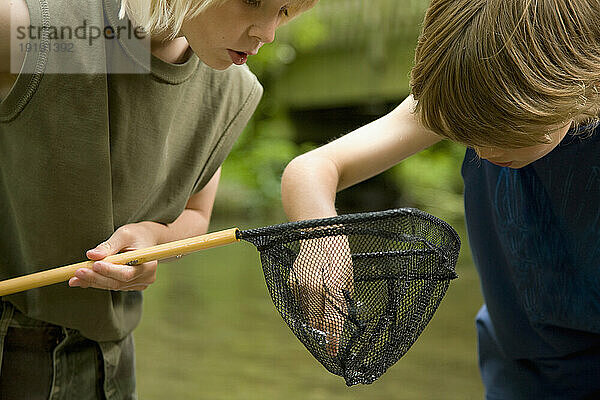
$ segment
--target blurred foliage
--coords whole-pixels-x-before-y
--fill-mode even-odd
[[[280,198],[280,179],[285,166],[296,156],[316,147],[314,143],[297,143],[295,139],[295,131],[288,114],[289,110],[270,95],[270,87],[276,84],[287,64],[293,62],[298,51],[309,51],[327,39],[327,31],[323,23],[311,14],[306,14],[301,24],[292,24],[286,31],[286,40],[279,40],[264,46],[258,54],[248,61],[250,69],[255,73],[265,89],[264,96],[253,117],[233,149],[223,167],[222,179],[215,209],[216,215],[242,215],[252,217],[260,217],[272,214],[274,209],[281,213]]]
[[[296,156],[309,150],[314,146],[296,144],[292,138],[293,129],[285,113],[281,112],[271,116],[265,116],[265,109],[260,109],[257,113],[242,136],[238,141],[223,167],[222,179],[215,209],[216,214],[241,215],[249,217],[262,217],[270,214],[275,210],[281,210],[280,199],[280,179],[283,171],[288,162]]]
[[[321,128],[319,134],[299,133],[290,119],[288,105],[274,94],[274,88],[286,80],[286,68],[296,60],[312,52],[322,52],[344,43],[344,39],[335,34],[344,28],[354,36],[359,28],[352,19],[373,19],[377,15],[372,10],[376,4],[367,5],[361,2],[343,0],[329,5],[321,4],[280,30],[276,41],[263,47],[258,55],[251,57],[248,62],[250,68],[257,76],[265,89],[263,98],[251,121],[238,141],[223,167],[223,174],[214,213],[221,216],[269,217],[282,220],[283,215],[280,199],[280,178],[285,167],[292,158],[344,133],[340,130]],[[459,172],[464,150],[461,146],[445,141],[410,158],[386,173],[386,179],[391,179],[398,187],[401,194],[395,205],[418,207],[453,222],[462,221],[462,181]],[[403,17],[391,39],[404,42],[403,46],[414,46],[418,32],[418,22],[424,10],[425,2],[417,0],[407,2],[405,9],[399,11],[390,0],[376,0],[387,13],[380,13],[386,22],[382,25],[374,24],[374,20],[365,24],[367,31],[376,30],[376,25],[391,31],[394,21]],[[353,17],[344,22],[344,13],[338,6],[343,5]],[[370,11],[367,16],[360,14],[361,7],[367,7]],[[312,143],[307,138],[321,137],[320,143]],[[408,93],[399,93],[398,102]],[[368,103],[373,100],[365,96],[364,103]],[[398,14],[394,20],[388,14]],[[355,79],[361,79],[358,71]]]
[[[460,169],[465,150],[463,146],[445,140],[407,159],[390,171],[399,187],[402,194],[402,203],[422,209],[438,216],[442,216],[449,222],[455,224],[462,223],[464,214],[463,201],[463,184]]]

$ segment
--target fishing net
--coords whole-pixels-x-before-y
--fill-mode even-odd
[[[329,371],[344,378],[347,386],[372,383],[404,355],[416,340],[432,317],[448,287],[450,280],[456,278],[455,268],[460,246],[459,236],[446,222],[413,208],[345,215],[325,219],[295,222],[239,232],[239,238],[254,244],[260,253],[266,284],[276,308],[295,335],[321,364]]]

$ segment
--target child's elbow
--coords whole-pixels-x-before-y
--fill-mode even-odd
[[[288,186],[292,185],[296,185],[299,180],[304,176],[308,170],[310,170],[312,164],[310,160],[311,156],[307,153],[298,156],[293,159],[288,164],[285,168],[283,172],[281,181],[282,189]]]
[[[282,192],[287,191],[291,188],[303,187],[316,189],[324,186],[336,188],[340,178],[338,167],[334,161],[328,157],[316,151],[312,151],[296,157],[286,166],[282,176]]]

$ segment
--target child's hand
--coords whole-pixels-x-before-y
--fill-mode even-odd
[[[289,282],[292,292],[300,304],[311,327],[325,335],[327,352],[332,356],[336,356],[339,346],[340,337],[342,333],[347,312],[346,296],[353,297],[353,269],[349,244],[346,236],[331,237],[305,240],[300,243],[300,251],[295,261],[289,277]]]
[[[113,290],[144,290],[155,281],[157,270],[157,261],[131,266],[114,264],[100,261],[106,257],[117,253],[145,248],[157,244],[156,232],[149,224],[155,224],[151,222],[143,222],[123,226],[116,230],[110,238],[93,249],[87,251],[86,255],[91,260],[98,261],[93,264],[92,269],[83,268],[76,271],[75,276],[69,280],[69,285],[73,287],[106,289]]]

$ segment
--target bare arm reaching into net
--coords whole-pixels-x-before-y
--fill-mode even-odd
[[[336,356],[339,347],[339,343],[348,310],[346,299],[353,295],[353,271],[351,255],[347,237],[343,235],[301,241],[299,253],[293,265],[289,278],[289,283],[293,293],[302,308],[309,323],[314,330],[326,340],[325,347],[331,356]]]
[[[408,97],[405,101],[389,114],[324,146],[296,158],[287,166],[282,179],[282,199],[287,216],[291,221],[336,216],[335,203],[336,192],[360,182],[386,170],[411,155],[439,141],[440,137],[422,128],[411,111],[414,104],[412,97]],[[347,313],[345,296],[351,296],[353,277],[351,254],[347,239],[341,236],[330,238],[304,241],[290,276],[290,284],[314,329],[323,332],[326,337],[328,352],[333,355],[337,354],[339,336],[343,329],[343,314]]]

